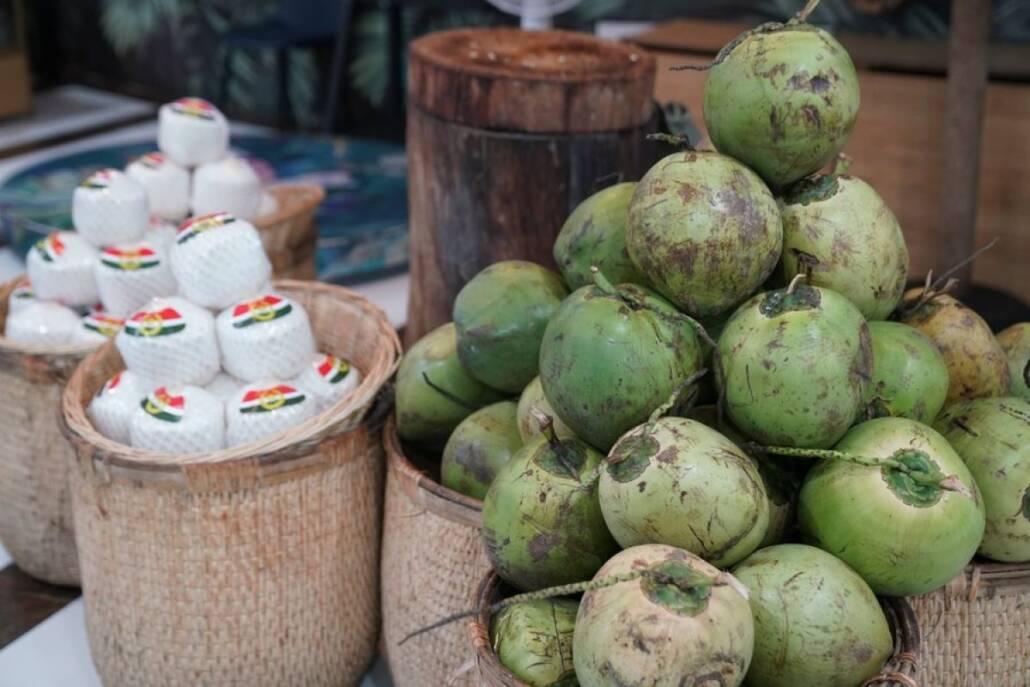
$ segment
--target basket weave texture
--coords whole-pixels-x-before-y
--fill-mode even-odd
[[[65,383],[79,363],[95,346],[90,344],[47,348],[12,342],[0,335],[0,387],[5,397],[0,415],[0,436],[5,444],[0,456],[0,539],[18,566],[34,577],[58,585],[79,585],[79,572],[75,548],[68,474],[73,463],[73,452],[61,434],[58,421],[61,394]],[[0,285],[0,334],[4,330],[10,294],[21,277]]]
[[[125,447],[97,434],[85,417],[84,406],[106,379],[123,366],[116,349],[109,344],[85,360],[70,381],[64,396],[65,429],[78,454],[72,485],[88,636],[94,662],[105,686],[331,687],[357,685],[374,656],[379,623],[378,559],[383,469],[380,412],[370,411],[399,358],[399,341],[382,312],[351,291],[322,284],[282,281],[275,286],[308,309],[320,348],[349,360],[364,374],[357,391],[326,412],[278,436],[215,453],[172,456]]]
[[[904,599],[882,599],[881,601],[895,640],[894,653],[880,673],[866,681],[862,687],[921,687],[938,687],[934,684],[917,679],[920,650],[920,632],[911,609]],[[504,586],[499,577],[492,571],[482,578],[474,594],[468,602],[481,611],[467,625],[467,636],[475,653],[476,669],[481,687],[530,687],[502,665],[493,649],[489,631],[492,615],[488,606],[502,599]]]
[[[269,187],[265,190],[277,200],[278,208],[275,213],[255,219],[254,224],[259,232],[263,245],[272,265],[274,277],[306,280],[316,279],[316,256],[318,232],[315,216],[318,206],[325,197],[325,190],[318,185],[300,184],[283,184]]]
[[[446,616],[466,609],[476,587],[489,568],[479,529],[482,503],[440,485],[416,469],[404,455],[391,417],[384,436],[388,458],[388,470],[382,556],[383,635],[385,650],[395,687],[470,687],[474,686],[473,654],[461,625],[456,623],[416,637],[401,646],[397,645],[406,635]]]
[[[929,594],[910,598],[925,639],[920,676],[929,687],[1026,687],[1030,684],[1030,564],[972,564],[946,586]]]

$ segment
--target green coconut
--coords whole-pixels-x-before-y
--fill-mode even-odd
[[[732,577],[686,551],[669,546],[654,544],[631,547],[612,558],[595,576],[596,581],[627,573],[642,572],[650,575],[583,593],[575,628],[573,650],[575,670],[581,685],[592,687],[716,687],[736,687],[742,683],[751,661],[754,642],[754,626],[748,600]]]
[[[443,452],[441,464],[441,483],[446,487],[475,499],[482,499],[500,468],[516,453],[523,443],[518,431],[517,420],[517,404],[511,401],[502,401],[477,410],[462,421],[448,439]]]
[[[1030,402],[1030,322],[1024,322],[1013,325],[997,334],[997,340],[1007,358],[1010,372],[1011,386],[1011,393]]]
[[[840,439],[860,414],[873,363],[872,349],[867,324],[859,311],[847,299],[831,290],[800,283],[790,287],[756,295],[735,312],[719,339],[718,346],[723,372],[715,378],[722,383],[726,411],[733,424],[756,442],[769,445],[827,448]]]
[[[972,559],[984,534],[984,504],[971,473],[943,436],[929,427],[905,418],[877,418],[855,426],[834,449],[874,461],[893,460],[933,482],[928,484],[895,467],[868,466],[837,459],[827,459],[811,469],[802,486],[799,502],[799,521],[803,534],[819,547],[837,556],[857,572],[878,595],[905,596],[927,593],[948,583]],[[939,487],[951,483],[952,489]]]
[[[495,263],[484,269],[464,286],[455,299],[453,315],[457,331],[457,348],[461,362],[472,376],[491,387],[512,393],[519,393],[537,374],[540,343],[547,322],[568,293],[559,276],[552,271],[530,262],[510,260]]]
[[[683,310],[694,317],[709,318],[729,310],[756,290],[773,271],[780,256],[783,234],[779,210],[770,191],[756,174],[739,162],[720,153],[686,151],[667,156],[654,165],[639,182],[630,205],[626,239],[630,257],[640,272],[646,275],[654,288]]]
[[[469,375],[459,361],[456,350],[456,330],[453,323],[447,323],[430,332],[417,342],[406,352],[397,373],[395,396],[398,435],[405,440],[427,448],[441,449],[457,425],[476,409],[503,399],[502,393],[485,385]]]
[[[701,348],[693,328],[667,301],[643,287],[626,284],[616,287],[585,286],[569,296],[549,323],[540,350],[541,383],[547,399],[563,422],[579,437],[606,452],[623,433],[643,422],[701,367]]]
[[[607,457],[599,481],[600,504],[608,528],[622,547],[653,543],[675,546],[691,552],[719,567],[727,567],[741,560],[755,550],[765,537],[769,523],[769,504],[762,478],[752,460],[727,437],[697,421],[678,417],[665,417],[644,424],[628,432],[616,443]]]
[[[573,599],[558,598],[529,601],[504,608],[491,621],[492,646],[502,665],[530,687],[578,687],[573,664],[573,635],[579,603]]]
[[[780,200],[784,237],[780,269],[782,278],[786,284],[797,274],[806,274],[808,284],[833,289],[850,300],[868,320],[884,320],[894,311],[903,296],[909,265],[909,255],[901,229],[894,215],[876,191],[864,181],[847,175],[820,175],[802,180],[790,188]]]
[[[948,369],[943,358],[934,343],[917,329],[898,322],[877,321],[868,323],[873,349],[873,367],[872,378],[865,395],[867,417],[891,416],[908,418],[927,424],[931,424],[944,405],[949,385]]]
[[[863,579],[839,559],[817,548],[796,544],[785,544],[760,550],[735,567],[732,573],[748,588],[755,625],[755,649],[746,683],[751,687],[859,687],[881,669],[893,651],[893,640],[888,622],[873,592]]]
[[[948,294],[939,292],[920,304],[923,289],[917,288],[906,292],[900,311],[900,321],[916,328],[934,342],[943,357],[949,373],[949,387],[945,405],[961,400],[984,397],[1009,395],[1011,382],[1008,359],[986,322],[975,312]]]
[[[1019,397],[977,399],[956,404],[947,408],[934,425],[962,458],[980,489],[985,506],[986,522],[984,537],[979,549],[980,555],[999,561],[1013,563],[1030,561],[1030,403]]]
[[[559,440],[549,429],[542,435],[531,439],[502,467],[484,498],[482,517],[482,530],[491,565],[503,579],[524,591],[588,580],[618,548],[605,525],[598,498],[596,469],[603,459],[602,455],[578,439]]]
[[[537,413],[551,417],[556,435],[561,439],[575,438],[575,435],[556,414],[544,395],[542,384],[538,375],[531,381],[523,391],[518,401],[517,416],[518,431],[524,443],[525,442],[541,433],[540,425],[536,418]]]
[[[850,136],[858,114],[860,96],[857,72],[845,48],[828,32],[806,23],[792,23],[785,25],[766,25],[741,34],[722,49],[708,72],[704,89],[704,119],[708,133],[717,150],[740,160],[755,171],[772,187],[782,188],[821,169],[842,149]]]
[[[717,405],[704,405],[692,408],[687,416],[717,431],[738,446],[752,459],[762,479],[769,504],[769,521],[766,533],[757,548],[762,548],[779,543],[784,540],[796,521],[796,507],[800,480],[796,470],[804,463],[793,458],[787,461],[768,455],[758,455],[749,451],[750,447],[747,438],[731,425],[728,419],[724,417],[720,423]]]
[[[637,270],[629,257],[626,245],[626,227],[629,205],[637,182],[625,182],[608,187],[592,195],[578,205],[565,222],[555,242],[553,250],[554,258],[568,287],[574,289],[593,283],[592,266],[598,267],[612,283],[633,283],[646,285],[645,277]]]

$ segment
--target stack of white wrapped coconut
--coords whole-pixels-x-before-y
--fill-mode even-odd
[[[5,334],[9,339],[46,346],[101,342],[113,335],[127,369],[108,380],[89,406],[88,412],[97,429],[110,439],[139,448],[169,453],[213,451],[263,438],[308,419],[343,398],[358,385],[360,374],[346,361],[318,352],[305,308],[270,287],[271,266],[255,227],[248,220],[261,206],[260,181],[246,162],[227,156],[229,133],[225,117],[206,101],[187,97],[160,108],[158,143],[162,153],[151,153],[130,164],[125,173],[107,168],[89,176],[74,192],[71,214],[76,231],[57,231],[39,242],[27,257],[28,282],[11,293]],[[175,229],[172,220],[181,220],[192,207],[194,214]]]

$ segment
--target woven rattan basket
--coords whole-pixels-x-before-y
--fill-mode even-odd
[[[925,639],[920,676],[926,685],[933,687],[1027,687],[1030,683],[1030,564],[984,564],[972,564],[947,586],[929,594],[910,598]]]
[[[83,407],[104,381],[124,365],[111,344],[88,357],[69,381],[63,401],[66,430],[79,459],[71,480],[89,641],[94,662],[105,687],[308,687],[357,685],[374,655],[379,624],[378,562],[383,466],[380,424],[386,411],[370,411],[397,366],[400,344],[383,313],[352,291],[322,284],[281,280],[276,286],[308,310],[320,348],[349,360],[364,374],[356,391],[319,416],[273,438],[209,454],[174,456],[128,448],[97,434],[88,421]]]
[[[879,674],[865,682],[863,687],[879,686],[884,687],[937,687],[935,683],[925,682],[916,676],[920,650],[920,635],[919,628],[911,609],[903,599],[882,599],[881,603],[894,634],[895,646],[894,654]],[[482,610],[467,626],[468,636],[475,654],[476,667],[481,687],[530,687],[502,665],[493,649],[489,632],[491,617],[489,606],[499,600],[509,590],[495,573],[491,572],[482,578],[471,600],[475,607]]]
[[[448,615],[465,609],[477,585],[489,568],[479,530],[482,503],[441,486],[415,467],[404,455],[391,418],[384,437],[388,458],[388,471],[382,556],[383,639],[395,687],[474,686],[473,656],[460,623],[418,636],[399,648],[398,643],[409,633]]]
[[[268,187],[266,191],[276,199],[278,208],[276,212],[258,218],[253,222],[260,234],[262,242],[272,264],[274,274],[276,278],[312,280],[316,278],[316,256],[318,233],[315,217],[316,209],[326,195],[323,188],[317,185],[297,184],[286,184]]]
[[[79,573],[75,547],[68,476],[73,462],[73,452],[61,434],[58,421],[61,394],[65,383],[81,360],[96,346],[82,345],[47,348],[16,343],[0,336],[0,387],[5,397],[0,415],[0,436],[5,444],[0,456],[0,539],[19,567],[34,577],[59,585],[79,585]],[[0,285],[0,333],[4,331],[10,294],[21,278]]]

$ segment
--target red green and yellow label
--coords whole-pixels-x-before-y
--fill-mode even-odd
[[[109,338],[115,336],[122,327],[124,323],[123,319],[112,316],[98,310],[94,310],[83,318],[83,325],[86,330],[100,334]]]
[[[330,384],[336,384],[344,380],[348,375],[350,371],[350,365],[345,361],[328,353],[323,360],[315,363],[317,373],[326,381]]]
[[[229,213],[223,212],[217,212],[215,213],[210,213],[189,219],[182,223],[177,232],[176,242],[181,245],[207,231],[225,226],[236,221],[235,217]]]
[[[103,386],[100,390],[97,395],[108,393],[115,390],[120,384],[122,380],[124,371],[120,371],[112,376]]]
[[[16,300],[30,300],[36,297],[27,277],[22,277],[10,294],[10,298]]]
[[[239,410],[240,414],[270,412],[280,408],[301,403],[305,401],[305,395],[293,387],[281,384],[270,388],[250,390],[244,395]]]
[[[186,326],[184,318],[173,308],[169,307],[158,311],[140,311],[134,314],[124,325],[125,333],[130,336],[140,337],[167,336],[183,331]]]
[[[159,152],[151,152],[141,156],[138,160],[140,164],[149,169],[157,170],[165,164],[165,158],[163,154]]]
[[[203,99],[194,97],[183,97],[171,103],[171,109],[178,114],[205,120],[214,120],[216,111],[213,105],[209,102]]]
[[[132,271],[156,267],[160,264],[160,260],[153,249],[144,246],[133,249],[122,249],[111,247],[104,248],[101,257],[101,263],[108,268],[123,271]]]
[[[35,245],[35,249],[43,261],[48,262],[54,262],[64,254],[65,246],[58,232],[54,232],[45,238],[38,241]]]
[[[231,323],[234,328],[244,328],[254,324],[278,319],[292,312],[292,305],[289,300],[273,295],[267,295],[258,299],[236,305],[233,311]]]
[[[108,187],[117,173],[117,170],[111,169],[102,169],[90,175],[81,183],[81,187],[92,189],[104,189]]]
[[[147,396],[141,403],[141,407],[149,414],[158,419],[166,422],[177,423],[182,419],[185,411],[185,400],[183,396],[174,396],[164,387],[160,387]]]

